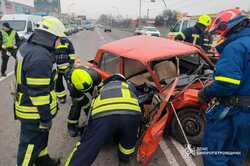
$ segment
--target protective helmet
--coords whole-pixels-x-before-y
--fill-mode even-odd
[[[11,28],[9,23],[8,22],[4,22],[2,25],[2,26],[7,28],[10,29]]]
[[[234,8],[236,9],[230,9],[220,12],[214,20],[210,29],[210,30],[213,34],[214,32],[222,36],[226,36],[228,32],[230,32],[234,27],[238,25],[242,22],[248,19],[246,16],[242,15],[240,9],[238,8]]]
[[[121,74],[114,74],[110,76],[103,81],[103,83],[104,85],[110,82],[111,81],[121,81],[126,82],[127,81],[125,77]]]
[[[211,25],[212,21],[211,17],[207,15],[203,15],[199,17],[198,22],[199,23],[207,27]]]
[[[49,16],[45,16],[40,23],[38,29],[45,31],[58,37],[66,37],[65,33],[64,33],[66,29],[64,25],[60,20],[55,17]]]
[[[73,85],[77,90],[85,92],[91,89],[93,85],[93,80],[90,75],[86,70],[79,68],[75,68],[77,69],[73,69],[71,76],[71,81]]]
[[[93,81],[94,86],[97,86],[101,83],[102,79],[101,75],[95,70],[91,68],[88,68],[87,71],[91,77]]]

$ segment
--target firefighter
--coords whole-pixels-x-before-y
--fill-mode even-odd
[[[2,54],[1,74],[2,77],[6,77],[6,73],[8,61],[10,56],[11,56],[16,59],[16,54],[17,50],[21,43],[20,39],[18,35],[10,26],[8,22],[4,22],[2,26],[3,27],[0,34],[0,42]]]
[[[56,65],[56,57],[53,53],[55,48],[61,43],[59,37],[64,37],[65,26],[56,18],[47,16],[48,17],[43,17],[38,29],[36,29],[30,38],[19,49],[17,53],[16,78],[17,87],[15,101],[15,118],[21,121],[20,139],[17,156],[17,166],[55,166],[60,164],[60,160],[50,158],[48,151],[48,142],[49,132],[52,125],[52,119],[56,116],[58,109],[55,90],[55,81],[57,76]]]
[[[115,136],[118,138],[118,154],[120,163],[128,163],[131,156],[135,151],[135,148],[141,116],[141,109],[139,105],[139,102],[135,94],[137,93],[134,88],[132,84],[129,84],[123,76],[119,74],[116,74],[109,77],[103,81],[103,85],[98,96],[93,100],[88,123],[82,136],[81,141],[77,144],[75,148],[67,160],[65,166],[88,166],[92,164],[97,156],[102,147]]]
[[[66,71],[66,78],[68,86],[72,100],[72,104],[70,110],[67,121],[67,125],[69,134],[72,138],[78,136],[79,132],[79,120],[82,108],[86,114],[87,114],[90,108],[90,106],[92,98],[92,93],[94,89],[94,87],[99,85],[100,84],[102,79],[100,75],[94,70],[90,68],[85,67],[81,66],[83,67],[73,68],[70,70]]]
[[[75,52],[73,45],[70,40],[65,37],[63,38],[61,38],[61,45],[57,46],[55,53],[57,56],[58,57],[57,62],[58,74],[58,78],[56,82],[56,93],[60,103],[64,104],[66,101],[67,93],[64,86],[63,82],[63,78],[65,78],[65,73],[68,69],[73,67],[74,63],[76,57]],[[65,59],[65,54],[68,57],[66,58]],[[64,58],[59,58],[62,57]]]
[[[210,34],[208,32],[208,27],[211,25],[212,21],[211,17],[207,15],[203,15],[199,17],[198,21],[195,26],[185,29],[184,31],[178,34],[175,38],[175,40],[180,40],[191,43],[194,45],[197,45],[202,47],[205,51],[209,51],[211,48],[212,38]]]
[[[246,16],[242,15],[239,9],[231,9],[220,12],[212,25],[211,29],[224,38],[225,38],[224,42],[217,46],[217,50],[221,55],[216,65],[216,69],[213,82],[199,92],[199,97],[201,101],[208,102],[211,100],[215,103],[206,113],[206,122],[202,146],[207,148],[208,151],[219,152],[232,152],[233,154],[203,155],[204,166],[209,166],[244,165],[243,162],[246,158],[247,152],[250,147],[250,141],[249,137],[250,129],[250,76],[250,21]]]

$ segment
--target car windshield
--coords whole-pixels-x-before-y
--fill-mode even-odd
[[[0,28],[2,28],[2,24],[5,22],[8,22],[13,29],[17,31],[24,31],[25,30],[26,22],[25,20],[3,20],[5,21],[0,21]]]

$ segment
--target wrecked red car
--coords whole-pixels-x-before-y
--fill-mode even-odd
[[[145,103],[143,112],[144,114],[143,124],[140,135],[141,136],[138,148],[138,154],[137,159],[144,164],[147,164],[156,150],[164,134],[170,134],[180,142],[186,144],[188,143],[197,145],[201,143],[204,126],[206,105],[205,106],[198,101],[198,91],[210,82],[213,73],[214,65],[204,52],[198,48],[187,44],[167,39],[147,36],[135,36],[116,41],[103,45],[97,52],[95,60],[90,61],[88,65],[98,71],[104,78],[111,74],[118,73],[122,74],[137,87],[140,92],[142,98],[152,96]]]

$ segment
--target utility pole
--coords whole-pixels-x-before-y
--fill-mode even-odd
[[[140,25],[141,20],[141,16],[142,12],[141,13],[142,4],[142,0],[139,0],[139,15],[138,24]]]
[[[149,15],[150,9],[148,7],[147,12],[147,19],[149,19]]]
[[[167,10],[167,6],[165,0],[162,0],[164,4],[164,5],[166,8]]]
[[[62,1],[58,0],[58,11],[60,15],[61,13],[61,2]]]
[[[1,7],[2,13],[3,15],[7,13],[6,10],[6,0],[1,0]]]

